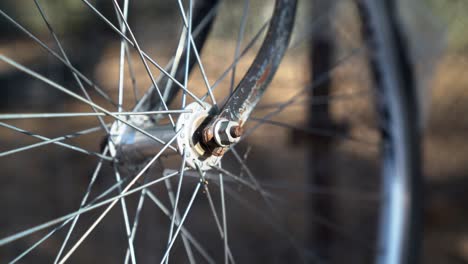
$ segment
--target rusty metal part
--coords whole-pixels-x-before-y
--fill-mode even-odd
[[[297,0],[277,0],[275,4],[274,13],[272,17],[268,31],[261,47],[254,61],[245,75],[218,115],[214,117],[205,129],[206,134],[210,130],[214,134],[213,128],[218,121],[224,119],[239,123],[241,128],[246,121],[265,91],[267,87],[273,78],[284,55],[287,50],[294,22]],[[242,130],[237,130],[235,135],[241,135]]]

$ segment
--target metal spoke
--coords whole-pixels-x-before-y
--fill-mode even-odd
[[[281,127],[298,131],[304,132],[311,135],[316,135],[328,137],[338,138],[354,142],[359,143],[372,147],[378,147],[380,142],[375,142],[365,139],[361,138],[357,138],[345,133],[336,130],[336,131],[330,129],[317,127],[301,127],[295,126],[277,121],[260,118],[250,117],[250,120],[261,123]]]
[[[243,12],[241,20],[240,27],[237,38],[234,56],[234,59],[238,58],[240,54],[239,55],[242,41],[244,37],[246,25],[249,9],[250,4],[250,0],[244,0]],[[232,68],[231,81],[230,90],[230,94],[232,94],[234,90],[236,73],[237,64]]]
[[[217,2],[215,6],[213,6],[209,12],[197,26],[194,31],[193,34],[194,37],[197,37],[201,30],[202,30],[207,26],[209,21],[213,18],[219,6],[219,2]],[[175,54],[167,64],[164,69],[166,72],[170,70],[171,72],[171,76],[174,75],[177,68],[179,64],[181,55],[177,55],[178,50]],[[140,109],[145,101],[147,100],[148,96],[152,93],[155,88],[154,86],[151,86],[144,94],[137,104],[133,109]],[[184,35],[186,37],[186,33],[182,32],[179,40],[179,44],[178,48],[182,53],[184,48],[184,43],[181,42]],[[166,75],[161,71],[158,77],[157,82],[158,84]],[[164,99],[167,100],[169,94],[168,85],[166,87],[164,95]],[[170,77],[167,83],[172,83],[172,79]],[[183,26],[183,32],[187,29]]]
[[[83,111],[78,113],[23,113],[15,114],[17,113],[7,114],[0,114],[0,120],[23,119],[49,118],[60,118],[81,117],[105,116],[108,114],[101,112],[97,112],[92,113],[88,112],[84,113]],[[162,110],[160,111],[155,111],[133,112],[109,112],[112,114],[118,116],[129,116],[148,115],[171,114],[175,114],[190,113],[194,111],[190,110]]]
[[[72,64],[71,63],[56,34],[49,22],[38,1],[39,0],[34,0],[35,3],[39,12],[40,12],[42,18],[54,39],[54,40],[60,51],[63,57],[68,64]],[[77,75],[72,70],[72,76],[73,74],[75,80],[88,101],[93,102],[93,101],[86,90],[82,83]],[[98,120],[100,124],[107,133],[108,135],[109,133],[108,128],[107,128],[103,119],[99,116],[97,116]],[[96,108],[92,106],[91,107],[94,112],[98,112]]]
[[[258,215],[263,219],[265,223],[270,225],[273,230],[282,236],[284,236],[288,241],[295,249],[298,253],[300,257],[304,259],[302,247],[291,235],[286,229],[285,231],[284,225],[279,223],[273,218],[266,214],[257,207],[252,205],[251,201],[249,201],[234,191],[229,188],[230,187],[225,186],[225,192],[228,194],[242,206],[254,214]],[[308,263],[307,261],[303,260],[304,263]]]
[[[120,45],[119,71],[118,92],[118,112],[122,112],[123,102],[123,93],[124,75],[125,53],[125,49],[126,43],[122,38]],[[120,21],[122,18],[125,22],[126,21],[128,16],[128,8],[129,2],[128,0],[124,0],[124,5],[122,17],[121,17],[117,13],[117,17]],[[124,22],[120,22],[121,30],[121,31],[125,36],[126,32],[126,25]]]
[[[152,84],[155,87],[162,104],[165,110],[168,110],[168,107],[159,88],[153,75],[148,65],[146,60],[143,55],[142,51],[137,41],[122,12],[116,0],[113,0],[113,2],[114,6],[122,20],[122,21],[129,33],[137,50],[141,60],[149,77],[150,77]],[[171,115],[169,113],[169,118],[172,125],[175,129],[175,124],[173,119]],[[122,34],[125,35],[125,33]]]
[[[311,98],[308,97],[301,100],[296,100],[292,105],[300,104],[317,105],[329,104],[331,101],[354,100],[361,99],[365,96],[371,96],[374,91],[367,89],[362,89],[364,90],[359,90],[346,93],[333,95],[323,96],[318,95]],[[256,110],[270,109],[273,108],[275,109],[281,106],[285,102],[281,102],[277,103],[272,103],[260,105],[256,107]]]
[[[135,103],[135,105],[138,104],[139,98],[138,92],[137,83],[135,72],[133,64],[131,57],[131,54],[129,50],[128,45],[125,45],[125,52],[127,59],[128,71],[130,76],[131,84],[132,82],[132,87]]]
[[[234,148],[235,147],[231,147],[231,151],[236,159],[247,174],[264,201],[270,209],[272,213],[272,215],[280,219],[280,215],[277,211],[266,191],[262,188],[257,180],[257,179],[253,174],[250,169],[246,164],[241,157]]]
[[[186,228],[182,226],[181,228],[181,232],[201,255],[202,255],[207,262],[207,263],[214,264],[215,262],[213,259],[201,245],[191,234]],[[161,201],[160,201],[149,189],[147,194],[151,201],[170,219],[172,219],[172,216],[169,209],[165,207]],[[176,219],[175,225],[179,226],[180,222],[177,218]]]
[[[223,226],[224,236],[224,244],[225,260],[225,264],[228,264],[228,250],[230,254],[230,252],[228,244],[228,236],[227,225],[226,206],[224,188],[224,183],[223,174],[219,172],[220,192],[221,197],[222,215]],[[234,263],[233,259],[231,262]]]
[[[241,58],[251,49],[258,40],[262,34],[268,27],[270,20],[269,20],[265,22],[257,33],[249,42],[238,57],[236,57],[234,61],[221,75],[214,83],[211,88],[212,91],[225,79],[233,68],[239,63]],[[202,98],[203,102],[209,95],[207,92]]]
[[[155,180],[148,183],[135,188],[131,190],[128,190],[119,195],[113,197],[92,205],[87,206],[84,208],[76,211],[41,224],[20,232],[14,234],[6,237],[0,240],[0,247],[32,234],[49,227],[60,223],[76,216],[96,209],[108,204],[115,204],[122,197],[126,197],[130,195],[140,191],[164,180],[175,176],[179,174],[179,172],[175,172],[168,175]],[[112,190],[118,187],[121,183],[113,185]],[[132,185],[136,182],[132,181]]]
[[[223,228],[221,225],[217,211],[216,211],[214,203],[210,192],[208,186],[205,176],[206,176],[206,172],[203,172],[199,166],[197,166],[197,169],[201,182],[205,183],[203,185],[203,186],[206,196],[208,200],[211,211],[217,227],[220,234],[220,236],[223,240],[225,248],[225,263],[227,263],[228,258],[228,256],[232,263],[235,263],[232,255],[227,243],[227,235],[224,228],[226,223],[225,218],[223,218]],[[223,216],[225,216],[225,211],[223,211]]]
[[[233,63],[222,73],[220,77],[216,80],[211,89],[213,90],[225,79],[229,72],[233,70],[239,62],[242,57],[249,51],[258,40],[262,34],[267,28],[269,24],[270,20],[269,18],[262,26],[256,34],[248,43],[241,53],[235,57]],[[295,42],[290,44],[288,51],[294,49],[298,47],[300,43],[307,39],[303,36],[308,36],[315,31],[318,27],[320,21],[324,21],[324,18],[326,18],[325,14],[316,19],[316,22],[314,27],[301,35]],[[204,101],[209,94],[205,94],[202,98]]]
[[[204,188],[209,204],[213,217],[214,218],[220,234],[220,236],[223,241],[225,252],[225,263],[228,263],[228,258],[233,263],[235,263],[229,247],[228,246],[227,239],[227,235],[224,228],[225,220],[223,217],[223,228],[221,225],[219,217],[217,212],[215,208],[213,200],[207,184],[204,184]]]
[[[187,53],[190,48],[188,47],[191,45],[193,49],[193,54],[194,54],[201,73],[209,94],[211,100],[214,106],[217,107],[217,104],[214,95],[213,95],[211,86],[209,83],[208,78],[200,58],[199,53],[195,44],[195,42],[191,33],[191,28],[192,28],[191,24],[192,4],[192,0],[189,0],[189,10],[190,18],[189,16],[190,21],[187,21],[187,20],[181,0],[178,0],[180,12],[181,16],[182,16],[185,27],[189,29],[187,34],[189,37],[189,41],[187,44]]]
[[[41,244],[51,236],[57,231],[64,227],[67,224],[73,219],[74,221],[72,224],[73,227],[76,222],[75,219],[78,220],[76,219],[80,216],[76,216],[75,218],[70,218],[61,225],[53,230],[47,234],[33,245],[27,249],[13,260],[10,262],[11,264],[15,263],[20,260],[34,249]],[[90,181],[81,202],[80,207],[81,208],[85,205],[89,195],[100,171],[102,167],[103,162],[102,158],[98,163],[94,171]],[[108,151],[108,147],[107,147],[102,151],[102,155],[106,155]],[[67,234],[67,239],[69,236],[69,234]]]
[[[311,194],[318,195],[340,196],[344,199],[350,199],[363,201],[376,202],[380,202],[380,198],[378,193],[371,192],[360,190],[355,190],[325,187],[317,185],[307,184],[302,183],[294,184],[288,182],[266,183],[264,182],[259,184],[265,188],[278,190],[290,192],[296,192],[300,191]]]
[[[61,264],[65,262],[77,248],[88,236],[116,204],[118,200],[114,200],[88,229],[68,252],[59,263]],[[123,189],[122,194],[125,194],[150,167],[162,154],[179,135],[183,128],[183,126],[170,141],[166,143],[159,153],[152,158],[127,186]],[[159,178],[164,179],[165,177]]]
[[[175,206],[175,201],[174,194],[172,190],[172,186],[169,179],[165,181],[166,185],[166,188],[168,191],[169,198],[174,211],[173,214],[173,220],[177,219],[179,221],[180,217],[179,212]],[[195,263],[195,259],[191,250],[189,242],[188,242],[186,237],[182,234],[182,241],[188,257],[189,261],[191,264]],[[168,246],[171,241],[172,237],[172,230],[170,230],[170,231],[168,242]],[[166,259],[166,264],[169,263],[169,255]]]
[[[203,102],[195,95],[191,92],[185,89],[185,87],[172,76],[162,67],[157,63],[143,51],[141,51],[141,55],[146,59],[145,64],[147,60],[156,67],[160,71],[169,78],[179,87],[183,90],[202,106],[203,106]],[[92,5],[86,0],[82,0],[91,10],[107,24],[126,41],[131,46],[136,48],[136,47],[135,43],[126,36],[116,27],[101,13]],[[130,29],[129,32],[131,32]],[[128,24],[127,27],[128,29]]]
[[[190,61],[191,42],[189,41],[191,37],[192,33],[192,23],[193,5],[193,1],[189,0],[189,21],[188,26],[184,27],[184,30],[186,34],[185,36],[186,48],[186,58],[185,65],[184,84],[185,88],[188,88],[189,71]],[[184,92],[182,96],[182,107],[185,108],[186,102],[186,93]],[[179,0],[179,6],[182,2]]]
[[[143,205],[145,201],[147,189],[146,188],[141,191],[137,207],[133,224],[132,223],[132,228],[130,238],[130,240],[133,244],[133,242],[135,238],[139,222],[140,218],[141,210],[142,212]],[[130,256],[130,251],[128,248],[127,250],[124,263],[127,264]],[[146,180],[145,178],[145,182],[146,184]]]
[[[271,112],[262,117],[263,120],[270,120],[274,116],[280,113],[289,106],[295,103],[301,96],[307,92],[312,91],[330,78],[331,74],[340,66],[345,62],[349,60],[358,54],[362,53],[362,49],[355,49],[349,54],[339,60],[329,69],[329,71],[320,76],[318,76],[312,84],[299,91],[288,100],[279,106],[277,110]],[[251,134],[266,121],[262,121],[257,123],[254,127],[246,131],[242,137],[245,138]]]
[[[60,61],[73,72],[73,73],[77,75],[91,87],[97,91],[101,96],[113,105],[117,105],[110,96],[89,79],[79,71],[72,65],[50,48],[42,41],[21,25],[1,10],[0,9],[0,14],[16,27],[22,31],[37,43],[49,53]]]
[[[184,27],[179,38],[177,49],[175,54],[172,58],[171,60],[166,67],[166,68],[170,67],[170,75],[175,76],[181,60],[184,51],[184,47],[186,40],[187,32],[186,34],[187,29],[185,28]],[[172,88],[173,88],[173,84],[172,80],[168,79],[167,83],[166,83],[163,97],[166,102],[169,98],[170,93]],[[183,91],[182,98],[182,108],[186,107],[185,106],[186,95],[185,91]],[[188,80],[187,74],[188,70],[186,68],[186,74],[184,78],[184,86],[187,90],[188,89],[187,84],[187,78]],[[187,50],[186,56],[189,58],[189,50]],[[160,78],[165,75],[160,74],[158,81],[159,83]],[[151,88],[148,90],[152,90]]]
[[[212,168],[225,175],[233,179],[234,179],[234,181],[242,184],[246,186],[252,190],[256,192],[260,192],[261,191],[255,184],[248,181],[238,176],[231,172],[226,170],[221,167],[217,166],[213,166]],[[265,190],[263,190],[265,196],[267,196],[276,200],[278,200],[280,199],[271,193]]]
[[[247,149],[244,154],[243,157],[243,161],[246,162],[247,162],[247,160],[252,149],[252,146],[250,145],[248,145]],[[241,168],[239,175],[239,178],[243,178],[245,172],[244,168]]]
[[[182,160],[179,179],[175,199],[174,197],[170,183],[171,182],[166,182],[169,193],[169,197],[173,208],[173,210],[169,232],[168,241],[168,246],[171,241],[173,236],[175,221],[180,222],[180,218],[178,208],[178,203],[179,203],[182,184],[185,170],[182,168],[185,168],[187,156],[186,158],[186,148],[184,148],[182,155],[183,159]],[[195,263],[195,261],[191,249],[187,243],[186,238],[184,234],[182,234],[183,243],[187,253],[190,263]],[[169,260],[169,255],[166,260],[167,264]]]
[[[135,250],[134,249],[133,242],[131,238],[131,230],[129,222],[128,211],[124,196],[120,199],[121,205],[123,218],[124,220],[124,224],[126,232],[128,244],[128,250],[130,253],[130,257],[132,261],[133,264],[136,264]],[[116,182],[120,182],[121,180],[120,174],[118,170],[117,165],[118,164],[114,163],[114,172],[116,180]],[[122,189],[119,185],[118,190],[120,194],[122,193]]]
[[[91,192],[93,186],[101,169],[102,165],[102,160],[100,160],[96,167],[84,196],[83,196],[82,200],[80,204],[80,209],[84,207]],[[73,221],[66,236],[56,257],[54,263],[57,263],[58,259],[59,259],[67,243],[80,216],[81,215],[78,215],[73,218]],[[109,148],[106,146],[103,152],[103,155],[107,153]],[[72,218],[71,218],[62,224],[63,225],[67,224],[66,223],[72,219]]]
[[[96,104],[92,102],[90,102],[84,98],[74,93],[62,86],[31,70],[18,63],[3,55],[0,55],[0,59],[18,69],[36,78],[65,93],[87,104],[91,105],[110,116],[116,119],[138,131],[143,134],[160,143],[164,145],[165,142],[157,138],[146,131],[130,123],[118,116],[110,112]],[[177,151],[174,146],[169,146],[172,150]]]
[[[183,225],[197,195],[202,183],[198,182],[193,193],[188,205],[183,215],[171,241],[160,263],[163,264],[168,257],[170,253],[170,251],[177,237],[180,232]]]
[[[75,151],[89,155],[96,156],[104,159],[109,161],[113,161],[112,157],[101,155],[100,153],[89,151],[79,147],[65,143],[59,141],[63,140],[81,135],[82,135],[101,130],[101,128],[93,128],[75,133],[68,136],[64,136],[57,138],[53,139],[43,136],[34,133],[11,125],[1,122],[0,121],[0,126],[5,127],[23,134],[42,140],[42,142],[18,148],[0,153],[0,157],[3,157],[9,155],[41,146],[52,143]]]

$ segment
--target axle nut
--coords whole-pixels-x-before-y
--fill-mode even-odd
[[[226,147],[239,141],[242,134],[242,129],[237,122],[230,121],[225,119],[221,119],[215,124],[214,131],[214,137],[215,141],[219,146]]]

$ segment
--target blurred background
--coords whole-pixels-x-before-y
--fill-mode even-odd
[[[238,147],[238,151],[275,202],[275,213],[270,212],[262,197],[237,181],[229,184],[231,194],[227,200],[230,245],[237,263],[300,263],[296,249],[305,247],[308,254],[335,263],[369,263],[375,251],[366,249],[375,239],[375,214],[378,202],[373,194],[379,182],[376,176],[379,167],[376,150],[345,140],[350,138],[374,141],[379,139],[369,93],[369,75],[364,57],[350,59],[331,74],[328,90],[305,95],[297,106],[289,108],[261,127]],[[468,2],[461,0],[402,1],[400,13],[409,39],[424,112],[423,160],[425,185],[423,263],[468,263],[468,191],[468,142],[465,137],[468,126],[468,74]],[[77,210],[98,158],[52,145],[0,157],[0,238]],[[337,62],[362,44],[359,21],[351,1],[338,1],[334,10],[329,2],[299,0],[298,14],[290,49],[254,116],[260,118],[309,85],[313,79],[314,61],[312,40],[317,36],[331,34],[340,41],[332,60]],[[80,0],[44,0],[39,2],[72,64],[113,98],[117,98],[120,43],[118,36]],[[75,92],[81,93],[70,70],[6,17],[13,19],[55,51],[60,51],[33,1],[1,0],[0,5],[0,53],[5,55]],[[176,1],[131,1],[128,21],[141,47],[161,65],[166,65],[176,50],[182,24]],[[2,62],[0,66],[0,113],[63,112],[91,112],[89,107]],[[203,49],[202,58],[209,80],[212,85],[232,62],[235,55],[241,19],[246,6],[244,1],[222,1],[211,33]],[[78,251],[72,263],[117,263],[125,256],[126,244],[120,209],[114,209],[111,214]],[[140,232],[137,236],[137,254],[143,263],[159,261],[167,240],[168,219],[159,211],[147,209],[141,216]],[[222,243],[205,197],[200,196],[186,225],[217,260],[223,258]],[[95,118],[9,120],[4,123],[51,138],[73,133],[99,124]],[[130,109],[151,84],[136,51],[130,51],[135,80],[126,72],[125,87],[137,87],[125,90],[124,108]],[[248,9],[248,18],[241,48],[245,48],[271,14],[274,0],[251,0]],[[55,257],[66,234],[62,229],[26,256],[20,263],[50,263]],[[0,153],[34,143],[37,139],[2,126],[0,130]],[[9,262],[49,232],[45,230],[0,248],[0,262]],[[70,139],[66,142],[98,153],[105,133],[99,132]],[[111,163],[105,163],[101,177],[96,182],[94,197],[115,183]],[[240,81],[259,48],[260,42],[256,42],[239,62],[234,82]],[[165,157],[152,171],[146,180],[159,176],[164,169],[178,169],[173,157]],[[109,0],[90,2],[117,26],[115,12]],[[206,91],[199,69],[195,67],[189,79],[196,95],[203,95]],[[227,155],[223,165],[229,170],[245,178],[247,173],[232,155]],[[176,263],[187,263],[182,241],[178,241],[170,258]],[[308,182],[325,174],[328,180],[312,191],[302,191]],[[77,238],[98,214],[92,213],[81,220],[73,239]],[[231,84],[230,75],[220,83],[215,94],[219,99],[225,96]],[[116,108],[91,88],[87,91],[97,103],[108,109]],[[165,205],[170,205],[166,186],[151,187]],[[333,125],[333,133],[304,128],[311,123]],[[186,184],[181,204],[187,204],[193,185]],[[324,209],[311,206],[324,199],[332,206]],[[136,207],[139,196],[128,198],[129,207]],[[215,180],[211,194],[220,196]],[[350,193],[329,191],[331,186]],[[313,219],[308,210],[318,210]],[[124,171],[122,176],[131,175],[135,171]],[[314,247],[325,254],[316,253]]]

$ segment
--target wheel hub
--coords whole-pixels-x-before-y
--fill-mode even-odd
[[[176,124],[176,131],[181,131],[177,139],[177,144],[180,154],[185,156],[187,164],[191,167],[194,168],[198,167],[203,170],[209,170],[213,166],[217,164],[221,158],[221,156],[212,155],[211,151],[208,151],[202,139],[202,128],[209,118],[209,114],[211,107],[208,103],[204,103],[204,107],[197,103],[191,103],[185,108],[193,112],[181,114]]]
[[[195,102],[186,106],[185,110],[190,110],[189,112],[181,114],[177,120],[175,130],[172,125],[162,125],[148,116],[136,115],[125,118],[127,122],[146,131],[161,142],[157,142],[152,138],[119,121],[114,122],[111,128],[108,140],[108,144],[111,155],[116,158],[122,164],[140,164],[149,158],[151,158],[160,153],[167,142],[174,140],[177,146],[175,148],[172,145],[168,148],[176,149],[181,155],[185,155],[187,165],[193,168],[199,168],[203,170],[209,170],[218,163],[223,155],[231,145],[239,141],[242,133],[242,129],[237,122],[230,121],[222,118],[215,121],[213,126],[207,126],[216,117],[211,113],[212,108],[208,103],[199,104]]]

